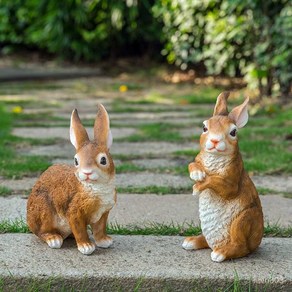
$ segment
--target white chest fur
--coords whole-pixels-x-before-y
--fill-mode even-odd
[[[225,242],[229,240],[229,235],[230,225],[233,219],[242,211],[238,200],[233,200],[229,201],[223,200],[219,197],[214,194],[212,190],[208,189],[200,193],[199,202],[199,210],[202,232],[206,239],[211,249],[213,249],[221,245]]]
[[[220,174],[224,173],[226,168],[231,161],[231,159],[229,156],[212,154],[210,153],[205,153],[202,155],[202,159],[204,166],[208,171]]]
[[[100,220],[101,216],[106,212],[112,209],[112,208],[115,204],[115,186],[114,181],[109,182],[111,183],[103,184],[92,184],[84,183],[84,186],[89,193],[90,196],[99,198],[100,203],[100,207],[95,214],[92,215],[91,219],[91,223],[95,223]]]

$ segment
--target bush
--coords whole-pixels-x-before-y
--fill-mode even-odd
[[[291,93],[291,73],[290,66],[292,59],[291,43],[292,39],[292,8],[288,0],[223,0],[219,1],[211,0],[196,1],[165,0],[157,3],[153,9],[155,17],[163,21],[166,45],[162,52],[170,63],[174,63],[184,69],[193,64],[203,62],[209,74],[219,74],[224,73],[230,76],[240,75],[245,77],[251,88],[258,88],[260,97],[271,96],[275,93],[279,93],[287,99]]]
[[[191,65],[204,64],[209,74],[226,74],[230,76],[244,76],[251,88],[257,88],[260,97],[279,94],[288,99],[291,95],[292,74],[290,67],[292,60],[292,8],[289,0],[204,0],[200,1],[186,0],[70,0],[0,0],[0,44],[7,48],[12,46],[37,48],[68,59],[94,61],[103,58],[150,53],[159,55],[160,51],[169,63],[177,65],[183,70]]]
[[[159,44],[161,25],[153,19],[151,12],[152,1],[142,0],[143,1],[105,0],[90,0],[86,1],[78,0],[66,0],[62,1],[56,0],[17,0],[13,1],[7,0],[0,0],[0,15],[1,19],[0,30],[0,43],[8,45],[24,45],[41,49],[48,52],[56,54],[64,58],[76,60],[82,59],[87,61],[98,60],[104,57],[117,56],[125,54],[135,54],[144,50],[151,50],[151,47]]]

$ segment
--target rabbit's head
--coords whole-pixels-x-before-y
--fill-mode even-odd
[[[218,96],[213,115],[211,118],[203,122],[203,133],[201,134],[200,141],[201,149],[205,152],[217,155],[230,155],[238,151],[238,142],[237,133],[238,129],[243,127],[247,123],[248,119],[248,114],[247,107],[249,99],[247,97],[242,104],[236,107],[229,113],[227,109],[227,99],[229,95],[229,92],[223,92]]]
[[[109,152],[112,142],[112,135],[110,129],[110,124],[108,115],[103,105],[99,104],[96,119],[94,125],[94,140],[90,141],[86,130],[81,123],[77,110],[73,110],[71,117],[70,134],[70,138],[71,142],[76,149],[76,154],[74,157],[74,162],[76,169],[76,176],[81,182],[95,184],[102,183],[106,183],[113,179],[115,174],[114,165],[112,158]]]

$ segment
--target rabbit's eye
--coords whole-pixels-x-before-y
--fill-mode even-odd
[[[203,126],[203,132],[207,132],[208,130],[208,129],[204,124]]]
[[[105,157],[101,157],[100,162],[101,165],[106,165],[107,163],[107,161]]]
[[[79,165],[78,159],[75,157],[74,159],[74,163],[76,167]]]
[[[236,136],[237,130],[235,129],[233,129],[230,133],[231,136],[234,137]]]

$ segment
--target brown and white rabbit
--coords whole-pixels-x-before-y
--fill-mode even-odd
[[[256,188],[248,175],[244,169],[242,158],[239,151],[237,133],[238,129],[242,128],[248,121],[248,114],[247,107],[249,99],[248,98],[240,105],[235,107],[229,114],[227,108],[227,99],[230,92],[223,92],[218,96],[213,115],[210,119],[203,122],[203,132],[200,138],[201,151],[196,157],[194,162],[189,164],[189,170],[191,179],[195,181],[193,188],[194,194],[199,194],[199,213],[202,231],[202,235],[185,238],[182,247],[188,250],[194,250],[206,248],[212,248],[211,259],[216,262],[220,262],[229,259],[242,257],[252,252],[260,245],[263,235],[263,215],[260,200]]]
[[[94,128],[94,140],[90,141],[87,133],[80,120],[76,109],[71,113],[70,138],[71,142],[76,149],[76,154],[74,158],[75,167],[66,165],[53,165],[44,172],[34,186],[28,199],[27,208],[27,222],[30,230],[49,245],[52,248],[60,248],[65,238],[72,234],[75,238],[80,252],[87,255],[92,253],[95,249],[95,246],[106,248],[113,244],[112,238],[106,235],[106,225],[109,212],[116,202],[115,176],[115,170],[113,161],[109,151],[112,141],[112,137],[109,125],[109,117],[104,107],[99,103]],[[94,244],[90,239],[87,230],[87,225],[91,226],[95,242]]]

